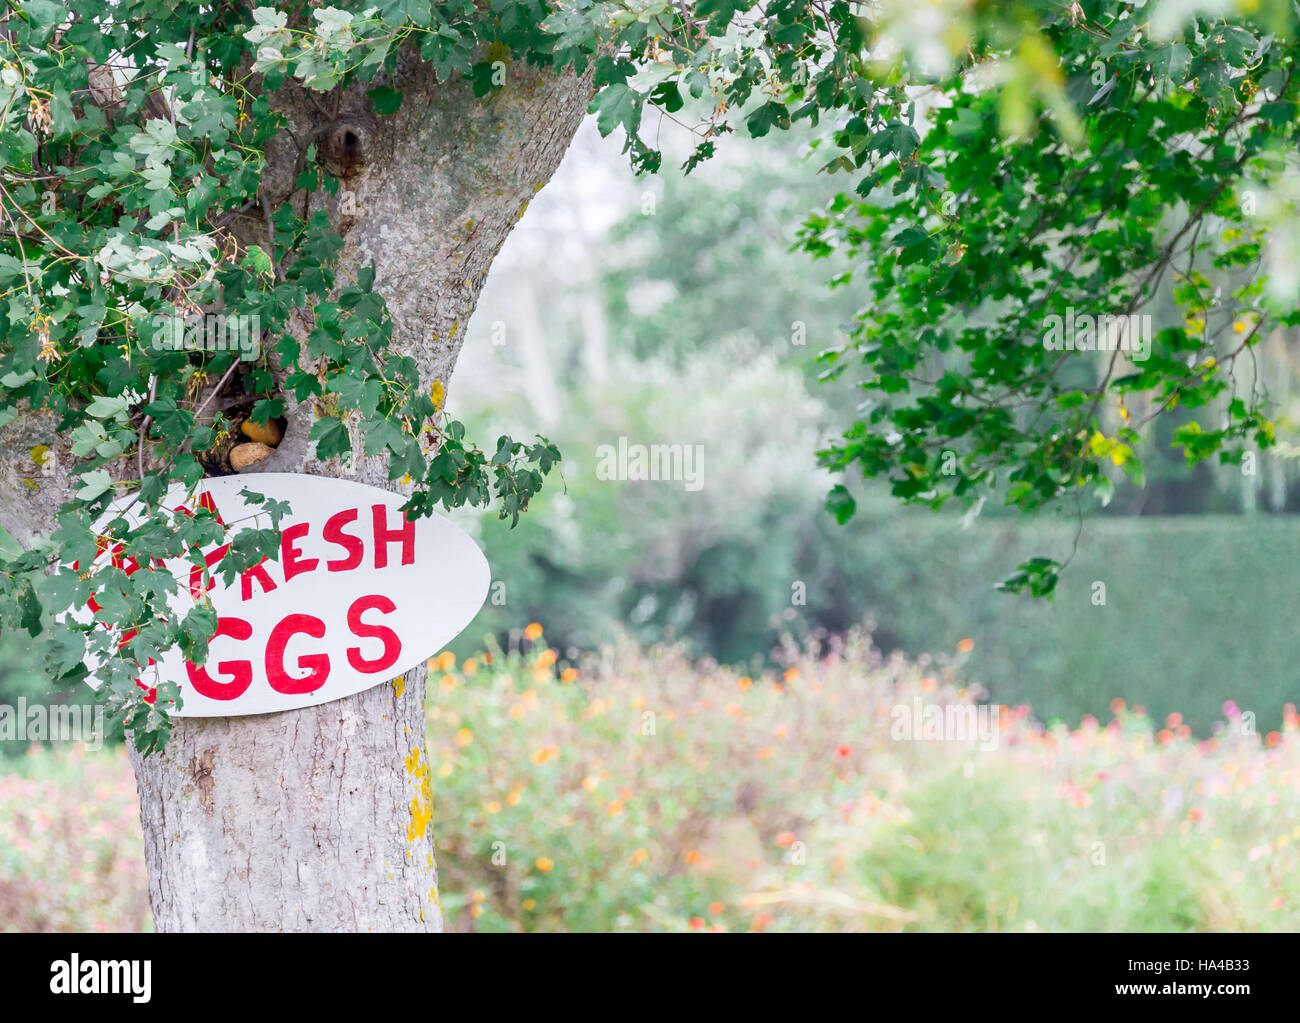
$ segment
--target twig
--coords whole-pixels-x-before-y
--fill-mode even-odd
[[[195,409],[194,414],[196,421],[207,406],[217,395],[238,366],[241,361],[236,357],[232,362],[231,366],[227,369],[214,388],[199,406]]]
[[[143,419],[140,431],[137,458],[137,463],[142,485],[145,473],[144,464],[144,447],[152,417],[147,414]],[[155,400],[157,380],[157,375],[151,375],[149,386],[149,399],[150,405]]]
[[[269,254],[277,278],[283,283],[285,279],[284,273],[275,257],[275,234],[269,199],[263,191],[260,198],[266,222],[268,238],[271,250]]]

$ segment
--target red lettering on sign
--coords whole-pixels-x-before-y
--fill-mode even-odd
[[[367,673],[375,673],[383,671],[395,663],[400,655],[402,647],[399,637],[392,629],[381,625],[368,625],[361,620],[362,614],[371,609],[379,610],[385,615],[397,610],[394,602],[386,596],[376,594],[358,598],[349,609],[347,617],[349,629],[359,638],[377,638],[383,641],[383,651],[376,659],[363,658],[360,647],[350,647],[347,651],[348,662],[355,670]]]
[[[301,550],[294,543],[309,532],[310,525],[307,521],[283,528],[281,542],[281,562],[286,583],[295,576],[316,569],[319,564],[319,558],[303,559]]]
[[[229,700],[238,698],[249,688],[253,676],[252,663],[246,660],[231,661],[225,660],[217,663],[218,671],[231,677],[226,681],[214,681],[205,668],[186,662],[186,668],[190,683],[201,696],[216,700]],[[251,638],[253,631],[251,624],[241,619],[230,617],[219,617],[218,627],[212,639],[223,636],[242,641]]]
[[[265,556],[259,563],[241,573],[241,599],[247,601],[253,597],[251,582],[255,577],[261,586],[264,594],[276,589],[276,585],[267,573],[266,569],[262,567],[266,560]]]
[[[309,672],[302,678],[296,678],[288,674],[284,664],[285,651],[290,638],[300,633],[319,639],[324,638],[326,631],[325,623],[314,616],[303,614],[290,614],[283,619],[271,633],[266,652],[266,668],[269,684],[278,692],[289,695],[313,692],[323,686],[329,675],[330,663],[327,654],[301,655],[298,659],[298,668]]]
[[[210,512],[215,518],[216,522],[222,526],[226,525],[220,513],[210,492],[205,491],[198,497],[197,508]],[[174,512],[185,514],[189,517],[193,518],[193,513],[188,507],[181,505],[173,509]]]
[[[329,572],[347,571],[360,567],[364,554],[364,545],[361,539],[343,531],[343,526],[356,520],[359,515],[358,509],[351,509],[334,514],[325,524],[323,534],[325,540],[342,548],[347,552],[347,557],[328,561],[326,567]]]
[[[414,564],[415,530],[415,522],[407,520],[402,512],[403,523],[400,528],[392,529],[387,526],[387,506],[383,504],[374,504],[372,509],[375,549],[375,568],[383,568],[388,566],[388,543],[397,540],[402,541],[402,565]]]
[[[145,568],[135,556],[127,560],[123,555],[124,545],[119,543],[112,548],[110,556],[110,563],[112,567],[123,571],[128,577]],[[109,549],[105,537],[98,537],[97,542],[96,562],[102,553]],[[93,613],[98,612],[102,607],[93,594],[88,598],[87,605]],[[165,559],[152,558],[152,568],[156,570],[159,566],[166,567]],[[77,561],[73,563],[73,569],[78,569],[81,562]],[[113,627],[108,623],[100,623],[106,628]]]
[[[202,586],[203,569],[194,564],[191,568],[189,584],[191,596],[196,600],[205,592],[212,589],[216,582],[215,578],[210,577],[206,587]],[[209,570],[219,563],[228,551],[229,545],[228,543],[205,555],[205,564]]]

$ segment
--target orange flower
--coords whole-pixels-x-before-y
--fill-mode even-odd
[[[579,676],[578,668],[568,667],[561,674],[561,681],[567,683],[571,683],[577,680]]]
[[[701,863],[703,860],[703,855],[697,850],[690,850],[685,855],[685,861],[689,864],[695,865]]]
[[[462,669],[463,673],[468,676],[474,675],[477,669],[477,663],[475,658],[468,658],[463,664]]]
[[[612,800],[606,805],[607,813],[611,816],[616,816],[622,812],[624,808],[624,803],[619,800]]]
[[[795,834],[788,832],[783,832],[776,837],[775,842],[780,847],[787,847],[793,844],[796,840]]]
[[[533,753],[531,758],[534,763],[540,765],[559,755],[559,749],[555,746],[547,746]]]
[[[543,668],[548,668],[554,664],[557,658],[557,652],[553,649],[545,649],[539,656],[537,662],[538,667]]]
[[[530,641],[535,641],[541,637],[543,633],[543,628],[539,623],[533,622],[526,626],[524,630],[524,637]]]
[[[974,649],[975,644],[973,639],[969,638],[962,638],[957,645],[957,649],[959,653],[968,653]]]
[[[461,728],[455,735],[455,742],[457,746],[464,747],[469,745],[473,740],[473,733],[467,728]]]
[[[437,658],[437,669],[444,672],[448,671],[455,666],[456,658],[453,652],[449,651],[442,651]]]
[[[553,861],[549,858],[545,857],[541,857],[535,860],[535,865],[538,870],[544,873],[550,872],[553,869],[554,865]]]
[[[786,683],[792,682],[799,678],[800,672],[798,668],[791,667],[784,672],[783,678]]]
[[[536,903],[532,898],[528,898],[522,901],[522,907],[524,911],[529,912],[535,908]]]
[[[1126,704],[1124,698],[1117,697],[1111,700],[1109,707],[1112,714],[1118,715],[1125,710]]]
[[[772,918],[770,914],[765,912],[761,912],[754,917],[751,926],[751,932],[757,932],[762,930],[768,926],[771,922]]]
[[[1173,737],[1173,733],[1168,729],[1162,729],[1156,734],[1157,742],[1163,745],[1171,741]]]
[[[738,687],[742,690],[748,690],[752,685],[752,679],[748,676],[742,676],[737,683]]]
[[[725,909],[725,905],[719,901],[715,901],[710,904],[709,909],[710,915],[718,915],[723,913]]]
[[[1166,724],[1169,729],[1176,729],[1182,722],[1182,715],[1178,712],[1171,712],[1166,719]]]
[[[1281,740],[1280,734],[1276,731],[1270,731],[1265,738],[1265,742],[1268,748],[1274,748],[1278,746]]]
[[[841,745],[836,748],[836,757],[840,759],[847,759],[851,753],[851,747],[847,745]]]
[[[705,920],[702,918],[697,916],[695,917],[691,917],[689,921],[689,927],[693,930],[700,930],[704,928],[706,924]]]
[[[649,858],[649,852],[643,848],[638,848],[631,858],[631,862],[634,867],[639,865]]]

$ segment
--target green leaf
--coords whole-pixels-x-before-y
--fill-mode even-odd
[[[384,116],[390,115],[397,112],[401,105],[403,97],[402,92],[387,86],[368,90],[367,95],[370,99],[375,113]]]
[[[84,501],[92,501],[101,495],[114,484],[108,471],[100,469],[89,472],[82,476],[82,485],[76,492],[77,499]]]
[[[259,275],[274,276],[274,265],[272,259],[260,245],[253,244],[249,247],[245,256],[240,265],[249,268]]]
[[[843,485],[835,485],[828,494],[825,503],[827,510],[833,514],[837,522],[842,525],[848,522],[856,512],[856,501]]]
[[[629,136],[635,135],[639,127],[642,100],[641,96],[624,83],[618,82],[606,86],[597,94],[588,107],[589,112],[597,114],[597,126],[602,136],[607,136],[617,127],[622,125]]]
[[[790,118],[788,110],[784,104],[771,100],[752,112],[747,119],[746,124],[752,137],[759,138],[767,135],[772,128],[788,129],[790,125]]]
[[[352,451],[349,433],[344,423],[336,418],[328,417],[316,421],[309,432],[309,439],[316,443],[316,457],[323,460],[346,455],[350,456]]]

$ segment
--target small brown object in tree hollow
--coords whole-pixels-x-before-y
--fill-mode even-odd
[[[259,424],[250,419],[246,419],[240,425],[241,432],[251,440],[273,447],[277,446],[282,438],[282,431],[275,419],[269,419],[266,424]]]
[[[257,442],[247,442],[236,445],[230,450],[229,457],[230,465],[236,472],[240,472],[264,460],[272,454],[273,448],[263,443]]]

